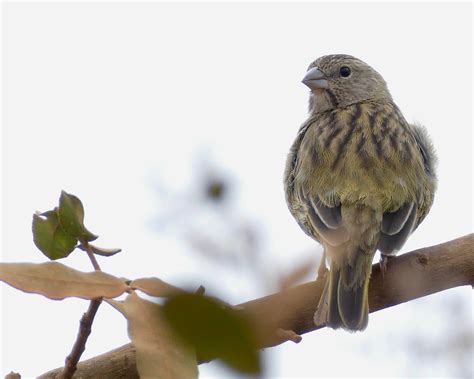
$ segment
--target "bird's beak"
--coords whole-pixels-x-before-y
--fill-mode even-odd
[[[306,75],[305,76],[302,80],[303,85],[304,84],[312,90],[320,89],[324,89],[328,88],[328,82],[324,74],[318,68],[314,67],[307,71]]]

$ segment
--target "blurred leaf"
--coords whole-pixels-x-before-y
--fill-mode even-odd
[[[198,378],[197,362],[194,351],[182,343],[174,334],[163,315],[161,306],[140,298],[134,291],[123,301],[106,301],[118,310],[127,318],[129,334],[136,351],[137,370],[141,378],[171,379],[180,378]]]
[[[39,214],[34,214],[32,226],[33,236],[34,243],[42,253],[52,260],[63,258],[68,256],[75,248],[78,241],[77,238],[67,235],[59,224],[58,216],[55,210]]]
[[[78,238],[79,240],[92,241],[98,238],[97,236],[87,230],[84,225],[84,209],[82,203],[79,198],[62,190],[60,198],[58,211],[59,221],[61,226],[68,235]]]
[[[168,297],[179,294],[184,292],[183,290],[177,287],[171,285],[157,278],[153,277],[151,278],[141,278],[133,280],[129,285],[132,289],[137,289],[151,296],[160,297]]]
[[[86,273],[78,271],[57,262],[47,262],[42,264],[24,263],[0,263],[0,280],[24,292],[40,294],[48,298],[56,300],[68,297],[77,297],[85,299],[93,299],[101,297],[111,298],[116,297],[124,293],[128,288],[125,282],[113,276],[100,271]]]
[[[187,343],[195,347],[200,360],[207,361],[214,358],[219,358],[233,368],[242,372],[256,374],[260,372],[260,357],[255,334],[252,326],[242,313],[232,309],[215,299],[200,295],[187,293],[170,298],[163,307],[164,315],[177,334]]]

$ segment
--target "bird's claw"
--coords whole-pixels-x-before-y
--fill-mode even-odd
[[[388,262],[390,259],[390,257],[386,255],[382,254],[381,255],[380,260],[379,262],[382,279],[383,282],[387,271],[387,268]]]

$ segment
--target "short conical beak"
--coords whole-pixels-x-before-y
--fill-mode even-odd
[[[314,67],[307,71],[306,75],[305,76],[302,81],[302,83],[309,87],[312,90],[320,89],[324,89],[328,88],[328,82],[324,75],[319,69]]]

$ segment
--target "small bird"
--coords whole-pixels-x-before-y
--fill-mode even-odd
[[[433,146],[424,127],[408,123],[394,102],[382,76],[367,64],[351,55],[325,55],[311,63],[302,82],[310,88],[309,117],[300,128],[288,155],[284,176],[285,195],[289,210],[305,233],[323,245],[324,252],[319,271],[326,272],[326,258],[330,265],[324,289],[314,316],[315,324],[355,331],[367,328],[369,311],[368,287],[374,255],[378,249],[381,253],[381,270],[385,272],[388,257],[395,255],[426,216],[433,202],[437,180],[435,170],[436,158]]]

